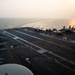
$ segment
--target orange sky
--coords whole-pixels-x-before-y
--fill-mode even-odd
[[[72,28],[74,26],[75,28],[75,19],[71,19],[73,20],[70,20],[68,26],[69,24]]]

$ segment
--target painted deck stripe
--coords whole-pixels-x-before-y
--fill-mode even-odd
[[[42,49],[37,51],[40,53],[46,53],[47,51],[48,50],[44,50]]]

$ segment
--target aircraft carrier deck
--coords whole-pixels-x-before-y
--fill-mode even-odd
[[[31,28],[13,28],[11,29],[5,29],[0,32],[3,34],[4,34],[6,39],[7,39],[6,48],[5,50],[0,50],[0,58],[3,58],[4,60],[2,64],[1,62],[1,66],[3,64],[15,63],[23,65],[29,68],[34,74],[35,75],[65,75],[63,74],[67,75],[67,74],[71,75],[75,75],[75,42],[71,42],[74,40],[70,41],[68,40],[64,40],[61,38],[53,37],[53,35],[44,34],[44,31],[40,33],[36,32],[35,29]],[[75,33],[74,34],[75,36]]]

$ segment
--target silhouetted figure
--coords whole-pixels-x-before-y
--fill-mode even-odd
[[[34,29],[34,32],[37,33],[37,29]]]
[[[49,31],[50,36],[52,32],[50,28]]]
[[[47,29],[46,28],[45,34],[48,34],[49,30]]]
[[[65,29],[65,26],[63,26],[63,29]]]
[[[71,25],[70,24],[69,29],[71,29]]]
[[[72,30],[74,30],[74,26],[73,25]]]
[[[50,34],[50,36],[52,32],[51,29],[46,29],[45,34]]]
[[[45,33],[48,33],[48,29],[47,28]]]
[[[36,34],[38,34],[42,31],[40,29],[35,29]]]

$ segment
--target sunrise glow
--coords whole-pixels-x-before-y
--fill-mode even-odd
[[[72,27],[75,27],[75,19],[73,19],[69,21],[69,25]]]

